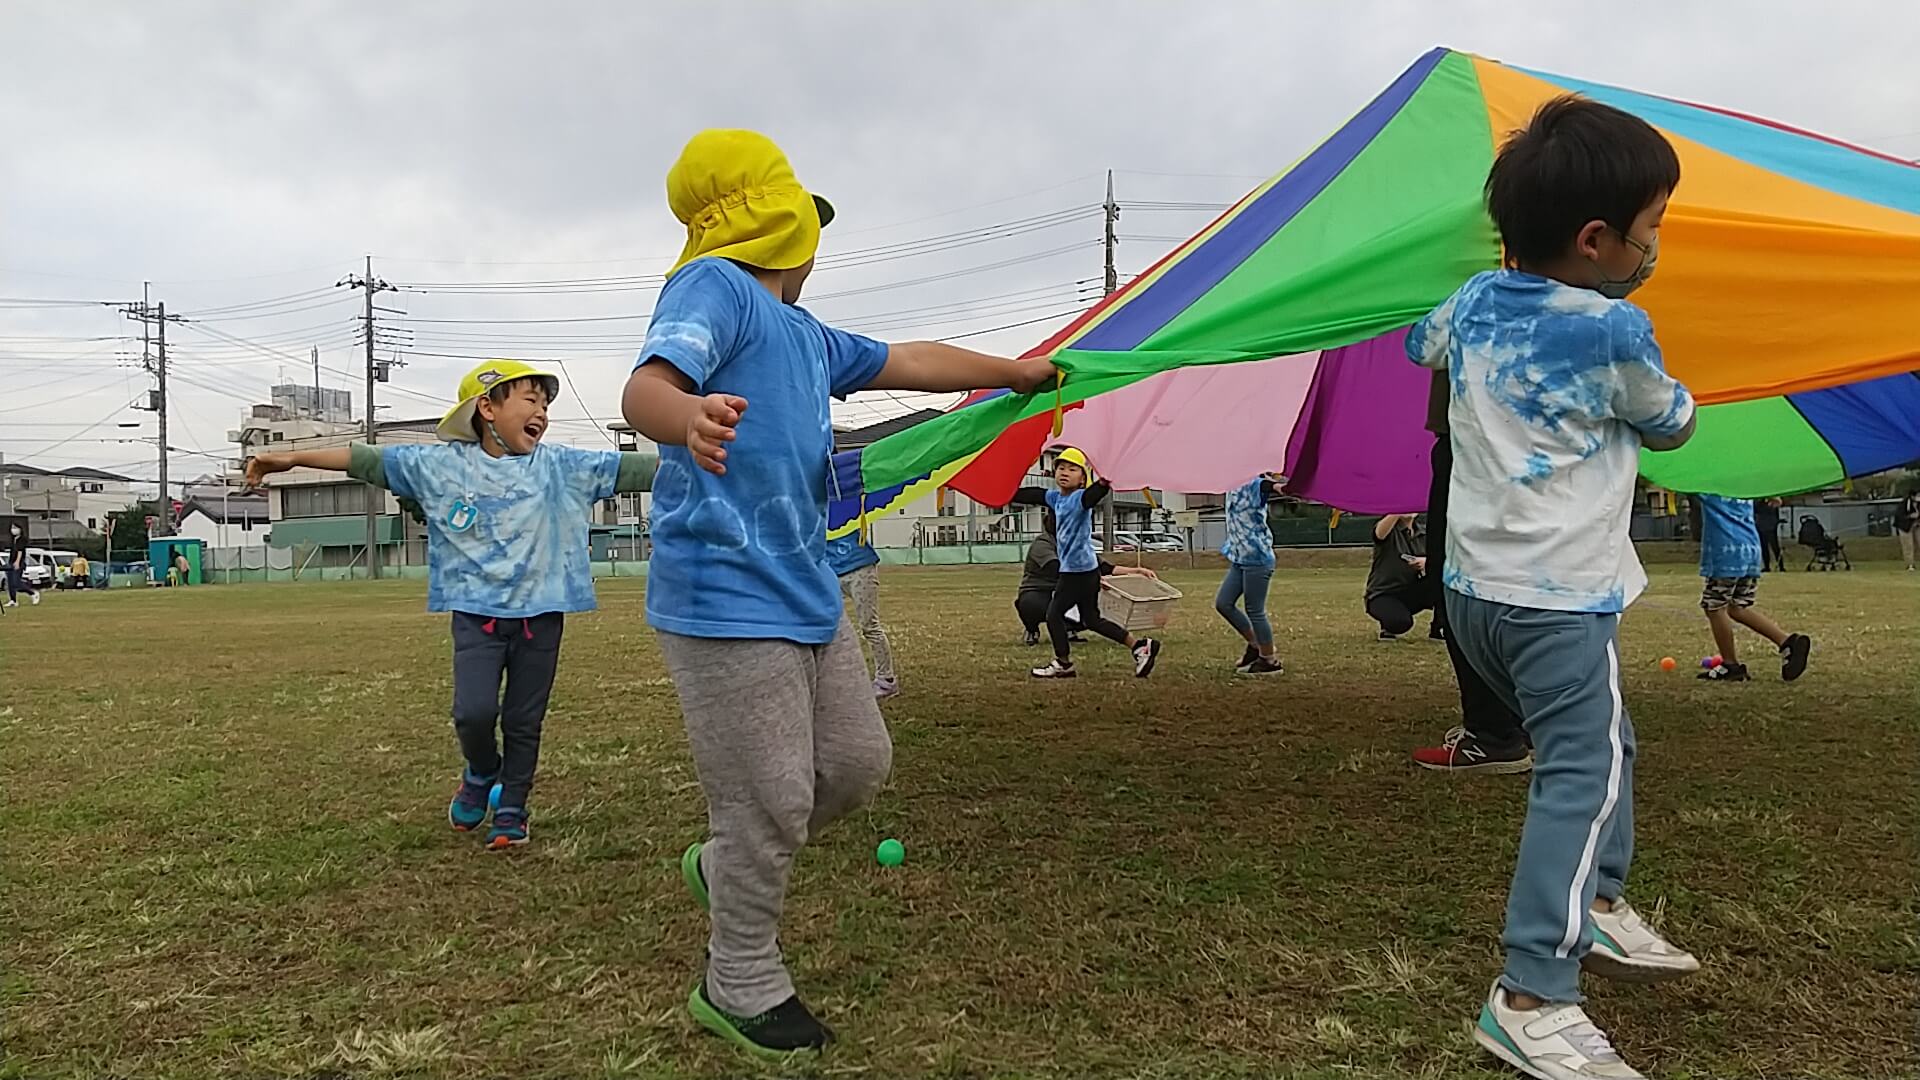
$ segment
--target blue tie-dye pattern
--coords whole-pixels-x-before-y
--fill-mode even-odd
[[[780,302],[743,269],[721,258],[696,259],[673,275],[658,299],[636,367],[659,360],[683,374],[700,394],[732,393],[748,400],[721,477],[697,468],[685,447],[663,445],[654,486],[653,541],[646,605],[648,624],[670,633],[705,638],[780,640],[819,646],[832,641],[844,613],[836,574],[828,562],[826,533],[833,439],[829,401],[868,386],[886,365],[887,345],[826,326],[802,308]]]
[[[1056,543],[1061,573],[1081,573],[1098,569],[1099,561],[1092,547],[1092,508],[1085,504],[1085,488],[1064,494],[1052,488],[1045,492],[1046,501],[1054,513],[1056,522]]]
[[[1734,579],[1759,576],[1763,569],[1762,551],[1752,503],[1748,500],[1734,499],[1713,495],[1695,495],[1701,506],[1702,534],[1700,573],[1705,578]]]
[[[1451,483],[1446,587],[1457,592],[1515,606],[1590,612],[1619,612],[1644,588],[1646,578],[1627,537],[1641,433],[1671,437],[1688,424],[1695,406],[1687,389],[1665,373],[1650,322],[1639,307],[1534,275],[1504,269],[1478,275],[1411,329],[1406,350],[1416,364],[1449,372],[1449,424],[1455,460]]]
[[[620,461],[618,453],[540,444],[530,455],[493,458],[474,443],[382,447],[382,465],[393,492],[421,503],[428,531],[429,610],[508,618],[593,610],[596,604],[589,560],[588,515],[595,502],[612,497]],[[457,532],[446,525],[447,518],[457,500],[470,502],[479,513],[471,528]]]
[[[1272,568],[1275,564],[1271,530],[1267,518],[1262,478],[1257,477],[1226,494],[1225,503],[1226,538],[1221,553],[1233,565],[1255,568]]]
[[[826,541],[826,551],[829,564],[835,574],[842,576],[871,565],[875,565],[880,561],[876,550],[868,543],[862,542],[859,531],[854,531]]]

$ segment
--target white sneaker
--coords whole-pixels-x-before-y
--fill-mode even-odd
[[[4,606],[6,608],[17,608],[18,604],[16,600],[12,600],[10,599],[0,606]]]
[[[1536,1080],[1645,1080],[1644,1075],[1626,1064],[1615,1052],[1605,1034],[1596,1027],[1576,1003],[1547,1003],[1538,1009],[1523,1011],[1510,1006],[1506,990],[1496,982],[1472,1032],[1476,1041],[1495,1056]]]
[[[37,606],[41,603],[42,598],[39,592],[30,594],[30,600],[32,605]]]
[[[1060,679],[1077,677],[1077,671],[1071,662],[1062,662],[1056,658],[1044,667],[1036,668],[1031,670],[1031,677],[1045,679]]]
[[[1640,983],[1662,982],[1699,971],[1699,961],[1689,953],[1672,945],[1646,924],[1631,906],[1621,899],[1615,902],[1611,912],[1591,911],[1594,927],[1593,947],[1582,957],[1582,967],[1587,971],[1612,980]]]
[[[1161,643],[1155,639],[1148,638],[1138,640],[1132,651],[1134,663],[1135,675],[1142,678],[1149,676],[1153,671],[1162,648]]]

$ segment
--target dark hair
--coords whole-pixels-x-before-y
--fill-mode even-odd
[[[1509,264],[1546,261],[1562,256],[1586,223],[1597,219],[1624,233],[1638,214],[1679,184],[1679,157],[1660,132],[1636,116],[1588,99],[1570,95],[1555,98],[1541,106],[1524,129],[1511,134],[1500,150],[1485,182],[1485,204],[1501,236]]]
[[[547,404],[551,405],[553,401],[553,387],[549,385],[549,376],[537,375],[528,375],[496,384],[488,389],[485,396],[497,406],[506,400],[516,385],[528,382],[536,384],[547,398]],[[476,406],[472,419],[472,425],[476,439],[485,443],[485,423]]]

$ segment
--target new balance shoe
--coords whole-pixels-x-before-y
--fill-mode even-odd
[[[1523,742],[1507,749],[1489,745],[1459,725],[1447,731],[1441,746],[1417,748],[1412,755],[1413,761],[1424,769],[1457,773],[1510,774],[1528,772],[1534,767],[1531,752]]]
[[[461,782],[448,806],[448,819],[453,829],[463,832],[472,831],[484,823],[489,811],[489,797],[495,778],[477,778],[468,770],[463,768]]]
[[[684,884],[703,910],[711,911],[711,903],[706,881],[701,863],[704,842],[695,842],[686,849],[681,860],[681,871]]]
[[[1667,981],[1697,972],[1700,967],[1699,961],[1689,953],[1672,945],[1646,924],[1632,907],[1622,900],[1615,902],[1611,912],[1595,910],[1590,913],[1594,930],[1592,947],[1582,958],[1583,969],[1601,977],[1623,982],[1648,983]]]
[[[1743,664],[1722,664],[1701,672],[1696,678],[1706,681],[1739,682],[1751,681],[1747,667]]]
[[[1536,1080],[1645,1080],[1644,1075],[1624,1063],[1604,1033],[1589,1019],[1579,1005],[1568,1003],[1547,1003],[1538,1009],[1522,1010],[1513,1007],[1505,988],[1496,983],[1472,1031],[1476,1041],[1493,1055]]]
[[[1132,650],[1135,676],[1141,678],[1149,677],[1153,671],[1162,648],[1161,643],[1155,639],[1147,638],[1138,640]]]
[[[1035,678],[1044,679],[1067,679],[1077,677],[1077,670],[1070,661],[1063,661],[1056,658],[1046,666],[1032,669],[1030,674]]]
[[[1780,648],[1779,653],[1782,663],[1782,679],[1789,682],[1796,680],[1806,669],[1810,655],[1811,639],[1805,634],[1791,634]]]
[[[1256,656],[1255,660],[1244,668],[1239,669],[1240,674],[1251,676],[1263,676],[1284,674],[1284,666],[1276,657],[1270,657]]]
[[[529,838],[528,820],[524,809],[516,807],[502,807],[495,812],[492,825],[486,838],[486,846],[489,851],[501,851],[526,844]]]
[[[687,1010],[702,1027],[756,1056],[768,1060],[781,1060],[794,1053],[820,1051],[834,1040],[833,1031],[815,1018],[797,996],[791,996],[771,1009],[752,1017],[743,1017],[722,1011],[707,998],[704,979],[690,994]]]

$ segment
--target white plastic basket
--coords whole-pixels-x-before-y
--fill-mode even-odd
[[[1177,603],[1184,595],[1180,590],[1160,579],[1129,575],[1102,578],[1101,613],[1130,632],[1165,628],[1170,623]]]

